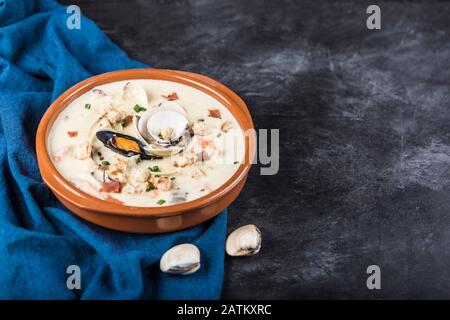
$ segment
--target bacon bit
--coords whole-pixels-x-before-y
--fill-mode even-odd
[[[179,98],[177,94],[177,93],[174,92],[168,95],[167,96],[163,95],[162,96],[169,101],[171,101],[178,100]]]
[[[131,123],[132,123],[133,115],[129,115],[125,117],[124,120],[125,125],[127,125]]]
[[[60,162],[62,160],[62,156],[58,155],[56,155],[55,154],[54,159],[56,162]]]
[[[209,113],[209,117],[217,118],[221,119],[221,114],[219,109],[208,109]]]
[[[110,182],[102,182],[100,191],[102,192],[106,192],[111,193],[111,192],[116,193],[120,193],[121,187],[121,185],[119,181],[114,181]]]
[[[78,131],[68,131],[67,134],[70,135],[68,136],[72,138],[77,136],[78,135]]]

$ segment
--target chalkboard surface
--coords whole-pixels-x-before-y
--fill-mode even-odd
[[[229,229],[252,222],[258,225],[263,232],[263,247],[259,255],[247,258],[227,258],[223,298],[371,298],[450,298],[450,14],[450,4],[443,2],[377,2],[381,9],[381,30],[368,30],[366,26],[366,9],[369,4],[359,1],[218,1],[208,0],[196,1],[85,0],[62,2],[80,5],[83,13],[97,22],[101,29],[132,57],[159,68],[181,69],[205,74],[231,87],[247,102],[257,128],[280,129],[280,169],[276,176],[261,176],[258,165],[254,167],[242,195],[229,209]],[[367,267],[373,264],[381,267],[381,290],[367,290]]]

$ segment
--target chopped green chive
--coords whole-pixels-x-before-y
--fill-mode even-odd
[[[91,104],[85,104],[84,108],[85,106],[85,109],[89,109],[87,110],[91,109]]]
[[[125,119],[121,119],[117,121],[116,120],[116,124],[123,126],[121,127],[126,127],[127,123],[126,123]]]
[[[139,106],[141,105],[136,104],[133,109],[134,109],[135,112],[138,113],[142,111],[147,111],[147,109],[143,107]]]
[[[139,156],[135,159],[136,163],[136,164],[140,163],[142,160],[140,156]]]
[[[160,177],[160,175],[155,175],[156,178]]]
[[[110,162],[108,161],[103,161],[100,163],[104,166],[109,166],[110,164]]]
[[[234,161],[234,164],[238,164],[240,162],[238,161]]]
[[[146,188],[146,192],[150,192],[150,191],[154,190],[154,186],[153,185],[149,183]]]
[[[171,177],[170,180],[172,180],[172,181],[176,179],[175,177]]]
[[[162,199],[161,199],[157,201],[157,204],[160,205],[164,204],[166,201]]]
[[[152,172],[160,172],[160,170],[159,166],[156,165],[152,167],[149,167],[149,170]]]
[[[221,137],[221,133],[218,133],[217,136],[217,138]]]

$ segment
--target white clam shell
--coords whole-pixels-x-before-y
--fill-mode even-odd
[[[138,137],[145,146],[148,145],[148,139],[152,139],[151,138],[148,134],[146,128],[145,129],[145,135],[144,137],[144,132],[139,129],[140,128],[140,124],[145,124],[145,121],[141,120],[143,118],[136,115],[134,115],[132,119],[132,122],[134,130]]]
[[[228,255],[233,256],[247,256],[256,254],[260,251],[262,239],[260,230],[253,224],[249,224],[241,227],[232,232],[228,237],[226,241],[226,251]]]
[[[144,137],[139,129],[139,122],[144,123],[143,121],[141,122],[139,116],[134,116],[133,119],[133,125],[136,133],[139,139],[144,145],[144,147],[145,151],[151,154],[158,156],[166,157],[169,156],[179,153],[184,148],[175,146],[173,147],[163,148],[155,145],[149,144],[149,140],[151,141],[152,139],[150,135],[146,137]],[[146,138],[149,136],[150,136],[150,138]],[[144,131],[147,132],[147,130]]]
[[[184,116],[185,117],[187,117],[187,114],[185,110],[182,106],[177,103],[173,101],[167,101],[160,103],[159,106],[151,110],[153,111],[157,110],[155,111],[173,111],[178,112]]]
[[[146,151],[157,156],[167,157],[178,153],[182,151],[184,147],[170,145],[169,141],[162,140],[159,136],[161,129],[167,128],[171,128],[173,132],[171,139],[173,141],[179,140],[182,135],[187,142],[191,136],[187,135],[187,128],[189,123],[187,119],[187,114],[183,107],[177,103],[172,101],[165,101],[158,106],[150,109],[143,113],[140,117],[135,115],[133,118],[133,125],[139,139],[144,143]]]
[[[142,107],[147,108],[148,108],[148,98],[147,93],[144,88],[140,85],[134,82],[129,82],[124,85],[123,89],[122,98],[125,101],[130,102],[134,105],[137,104]]]
[[[136,122],[135,128],[139,133],[145,140],[151,140],[152,138],[147,129],[147,123],[149,119],[153,114],[150,110],[148,111],[147,111],[139,117],[140,116],[134,116],[132,120],[137,119]]]
[[[195,245],[191,244],[181,244],[171,248],[166,252],[165,252],[160,261],[160,268],[162,272],[173,274],[184,275],[191,274],[197,271],[200,267],[200,251]]]
[[[167,143],[169,141],[162,140],[159,136],[162,129],[169,128],[173,129],[172,135],[170,138],[171,141],[174,141],[181,137],[187,129],[189,123],[187,119],[183,115],[178,112],[172,111],[162,111],[156,113],[148,119],[147,124],[147,129],[148,133],[152,136],[152,138],[161,144]]]
[[[148,145],[144,147],[145,151],[151,154],[158,156],[164,157],[168,157],[176,154],[182,151],[183,149],[182,147],[178,147],[174,146],[174,147],[163,148],[159,148],[155,146],[149,145]]]
[[[137,127],[141,135],[146,139],[151,139],[150,135],[147,128],[147,124],[150,118],[156,114],[160,112],[170,111],[177,112],[184,116],[184,118],[187,118],[187,114],[183,107],[177,103],[172,101],[167,101],[160,104],[159,106],[153,107],[144,112],[139,119],[139,123],[138,123]]]

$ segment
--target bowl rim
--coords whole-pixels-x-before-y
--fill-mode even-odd
[[[50,130],[59,113],[73,101],[93,88],[105,84],[120,81],[146,79],[164,80],[176,82],[193,87],[211,96],[227,108],[235,118],[244,132],[254,127],[250,113],[245,103],[239,96],[226,86],[206,76],[190,72],[165,69],[149,69],[129,69],[109,72],[94,76],[77,83],[62,94],[49,106],[40,121],[36,136],[36,151],[38,163],[42,178],[51,190],[70,203],[80,208],[112,215],[143,217],[164,217],[180,215],[187,211],[202,208],[212,204],[229,192],[243,179],[247,176],[256,152],[256,137],[252,135],[244,135],[245,145],[244,160],[231,178],[216,189],[202,197],[183,203],[158,207],[141,207],[125,205],[117,202],[100,199],[90,195],[78,188],[62,176],[54,165],[47,150],[47,139]]]

